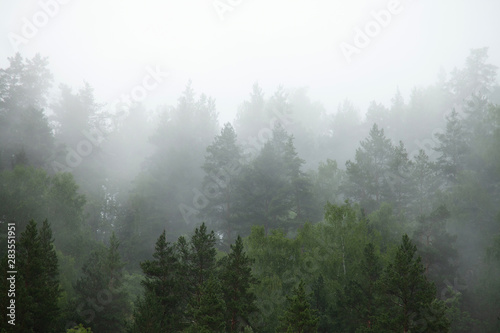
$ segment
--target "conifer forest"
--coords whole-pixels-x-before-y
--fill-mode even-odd
[[[475,332],[500,332],[500,62],[498,3],[480,0],[477,6],[448,1],[438,5],[425,0],[352,1],[295,0],[270,2],[237,0],[117,2],[43,0],[0,4],[0,208],[0,333],[122,333],[194,333]]]

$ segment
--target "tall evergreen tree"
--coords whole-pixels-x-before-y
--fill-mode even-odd
[[[425,268],[425,273],[428,279],[432,281],[437,285],[439,291],[446,287],[445,281],[452,281],[456,276],[456,268],[455,264],[458,260],[458,256],[455,247],[456,237],[449,234],[446,230],[446,221],[450,218],[450,213],[445,206],[439,206],[428,216],[421,216],[418,220],[418,225],[414,235],[415,239],[415,243],[418,247],[418,252],[422,258],[422,263]]]
[[[408,332],[415,330],[442,331],[449,329],[449,322],[445,319],[444,306],[441,301],[437,301],[436,296],[436,286],[425,277],[425,269],[421,262],[421,257],[416,254],[417,248],[411,241],[409,237],[405,234],[392,262],[389,263],[382,277],[382,284],[386,294],[385,305],[386,313],[381,315],[378,322],[384,328],[390,330]]]
[[[207,147],[207,153],[204,164],[202,167],[205,172],[205,177],[203,182],[203,186],[210,199],[206,207],[202,210],[202,214],[210,220],[213,226],[217,222],[217,227],[224,230],[224,239],[227,244],[231,243],[233,239],[233,232],[237,228],[236,223],[234,208],[236,198],[235,191],[236,178],[241,170],[241,149],[237,143],[237,138],[233,128],[230,123],[226,123],[221,131],[220,135],[216,136],[212,144]]]
[[[47,220],[44,220],[39,232],[42,258],[44,265],[44,273],[39,278],[44,280],[44,285],[43,294],[40,301],[42,306],[45,310],[45,314],[46,318],[51,318],[51,320],[44,329],[43,331],[47,332],[56,331],[55,325],[58,323],[58,318],[60,311],[58,302],[61,295],[61,291],[59,277],[59,268],[57,254],[53,242],[52,231],[50,225]]]
[[[164,231],[157,240],[153,256],[154,260],[148,260],[141,263],[141,267],[145,276],[145,278],[142,284],[145,290],[144,299],[139,302],[136,308],[135,318],[137,318],[134,325],[136,333],[147,327],[153,332],[174,331],[182,329],[182,310],[180,307],[180,298],[179,289],[181,276],[178,275],[179,263],[173,246],[166,241],[166,233]]]
[[[190,248],[189,273],[189,277],[192,281],[192,285],[195,293],[191,296],[199,303],[202,292],[201,289],[204,284],[212,274],[215,274],[216,262],[216,251],[215,246],[216,240],[214,231],[208,232],[204,222],[200,227],[195,229],[195,232],[191,238]]]
[[[220,277],[226,306],[226,313],[225,317],[226,323],[226,332],[237,332],[249,324],[249,315],[257,310],[255,303],[256,299],[255,295],[251,290],[252,285],[258,282],[251,272],[251,266],[253,262],[246,254],[243,247],[243,242],[240,236],[238,236],[234,245],[231,245],[231,251],[226,258],[222,260]]]
[[[114,332],[123,331],[125,327],[125,323],[124,319],[129,312],[129,306],[128,295],[123,288],[123,274],[122,272],[123,264],[118,253],[118,242],[114,234],[110,238],[110,244],[108,248],[102,247],[92,252],[82,268],[82,276],[77,280],[74,288],[77,294],[76,301],[76,308],[75,312],[78,317],[77,322],[84,322],[90,326],[94,331],[103,332]]]
[[[360,143],[361,147],[356,150],[355,161],[346,161],[346,167],[347,181],[344,187],[344,190],[347,196],[360,202],[369,212],[377,208],[376,206],[386,199],[389,192],[387,181],[388,172],[394,149],[390,140],[386,138],[383,129],[379,129],[375,123],[369,133],[369,137]]]
[[[187,311],[189,312],[192,321],[189,327],[182,332],[191,333],[217,333],[224,332],[225,326],[225,320],[226,306],[224,300],[220,281],[212,274],[203,284],[200,289],[200,297],[197,299],[193,299]]]
[[[52,235],[49,224],[45,220],[39,232],[37,228],[37,223],[31,219],[26,228],[22,233],[17,244],[17,258],[16,262],[18,274],[16,278],[16,326],[4,326],[16,332],[56,332],[60,329],[58,300],[61,295],[58,276],[58,262],[53,243]]]
[[[350,331],[375,332],[377,324],[377,317],[381,312],[381,289],[379,285],[379,280],[382,274],[382,265],[380,257],[377,255],[375,247],[371,242],[365,246],[363,255],[361,273],[357,279],[350,280],[339,294],[338,304],[340,308],[339,316],[344,325],[344,329]]]
[[[465,132],[459,115],[454,108],[452,112],[447,118],[446,133],[441,133],[436,135],[440,145],[434,149],[440,154],[437,162],[443,175],[446,177],[451,184],[456,183],[458,175],[465,167],[465,157],[469,149],[469,145],[468,138]]]
[[[316,311],[311,308],[308,298],[308,296],[305,291],[305,283],[301,280],[298,286],[294,289],[291,297],[287,297],[287,302],[288,304],[285,312],[280,319],[280,325],[277,332],[296,333],[313,333],[317,332],[318,318]]]
[[[410,213],[415,217],[427,214],[431,210],[433,195],[439,188],[441,183],[442,183],[436,163],[430,161],[429,157],[424,150],[419,150],[419,153],[414,158],[411,165],[410,178],[413,183],[411,197],[412,201],[411,206]]]

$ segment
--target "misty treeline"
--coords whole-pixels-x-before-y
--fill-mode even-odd
[[[374,101],[362,112],[346,99],[334,113],[309,99],[306,89],[279,88],[269,96],[255,83],[247,100],[242,102],[232,123],[219,124],[215,101],[187,86],[174,107],[160,106],[152,112],[139,103],[116,105],[114,109],[95,99],[90,83],[76,89],[63,85],[55,89],[47,58],[23,59],[19,54],[9,59],[9,67],[0,70],[0,211],[2,252],[7,250],[7,223],[17,224],[17,314],[14,328],[3,313],[0,323],[5,332],[373,332],[498,332],[500,325],[500,89],[496,82],[497,67],[488,62],[487,48],[472,49],[462,68],[440,72],[434,85],[414,88],[406,102],[398,89],[388,106]],[[8,281],[2,278],[0,297],[2,308],[6,310]],[[7,273],[7,255],[2,260],[2,275]]]

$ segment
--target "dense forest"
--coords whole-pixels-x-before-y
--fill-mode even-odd
[[[396,89],[390,106],[373,101],[367,110],[358,110],[355,101],[346,100],[335,110],[326,110],[319,101],[309,99],[307,89],[278,86],[274,92],[264,92],[256,82],[231,123],[219,124],[215,99],[195,91],[190,81],[175,106],[159,106],[152,111],[139,102],[109,106],[95,98],[91,82],[77,88],[54,82],[48,59],[38,55],[30,59],[16,54],[0,72],[0,246],[2,252],[0,292],[1,332],[454,332],[500,332],[500,88],[497,82],[497,66],[488,62],[488,48],[472,49],[461,68],[436,74],[435,84],[414,88],[408,100]],[[12,298],[15,293],[15,314],[9,316]]]

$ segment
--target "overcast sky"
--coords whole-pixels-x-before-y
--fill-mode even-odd
[[[372,99],[388,104],[398,86],[406,98],[414,85],[426,86],[435,82],[441,65],[448,71],[462,65],[471,48],[489,47],[490,62],[500,66],[500,19],[500,0],[459,1],[403,0],[399,1],[321,0],[82,0],[39,0],[2,1],[0,5],[0,68],[8,65],[7,57],[13,56],[17,50],[26,58],[38,53],[48,58],[57,83],[66,83],[75,88],[81,87],[85,80],[92,85],[99,101],[110,102],[139,85],[147,74],[146,67],[168,70],[171,75],[157,88],[149,92],[145,102],[150,107],[160,104],[174,104],[190,78],[197,93],[203,92],[215,98],[221,122],[232,121],[239,104],[249,96],[253,82],[259,82],[269,97],[280,83],[287,88],[308,86],[310,98],[321,102],[329,112],[334,112],[340,102],[348,97],[363,113]],[[359,30],[372,34],[365,39],[356,35]],[[341,46],[353,52],[348,58],[344,55]],[[28,27],[33,24],[38,27],[36,32]],[[375,25],[377,13],[381,22]]]

